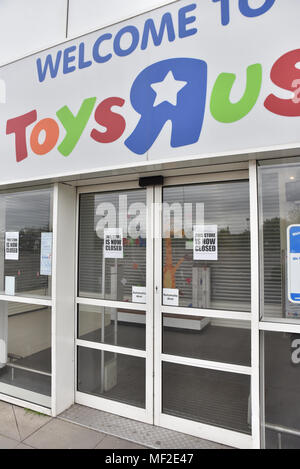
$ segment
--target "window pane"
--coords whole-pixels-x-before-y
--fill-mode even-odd
[[[0,194],[0,233],[2,249],[1,275],[0,286],[1,294],[40,297],[51,297],[51,281],[52,233],[52,189],[42,189]],[[45,260],[45,256],[49,256],[49,258]]]
[[[163,353],[200,359],[234,364],[247,366],[251,366],[251,336],[250,323],[241,321],[191,316],[183,316],[172,314],[163,314]]]
[[[78,391],[135,406],[145,408],[145,359],[143,358],[113,353],[82,347],[78,347]]]
[[[287,320],[300,318],[299,306],[290,302],[288,298],[287,271],[287,228],[291,225],[300,223],[300,164],[282,164],[278,165],[268,165],[259,167],[260,228],[260,247],[262,255],[262,266],[261,270],[262,280],[261,314],[263,319],[283,319]]]
[[[80,198],[79,281],[79,295],[85,297],[103,298],[113,300],[138,302],[133,296],[133,287],[146,287],[146,191],[142,189],[122,192],[91,194],[82,194]],[[122,240],[122,251],[104,251],[109,235],[108,229],[117,229],[122,231],[116,231]],[[146,292],[140,302],[145,303]]]
[[[300,334],[269,332],[262,332],[261,336],[264,346],[264,358],[261,364],[265,374],[261,377],[264,384],[265,414],[263,424],[265,431],[265,444],[266,448],[295,448],[300,449],[300,409],[299,405],[300,385]]]
[[[245,433],[251,433],[250,423],[250,376],[211,370],[164,362],[163,365],[163,412],[167,414],[199,422]]]
[[[99,307],[87,305],[80,305],[78,315],[78,338],[84,340],[139,349],[145,350],[145,327],[146,317],[145,312],[105,307]]]
[[[51,407],[51,308],[37,305],[16,303],[1,301],[0,304],[0,393],[6,394],[38,404],[49,407]]]
[[[245,311],[250,311],[250,235],[249,190],[248,181],[240,181],[211,184],[204,184],[164,188],[163,193],[164,208],[163,213],[164,236],[163,245],[163,286],[166,292],[170,289],[174,291],[174,306],[177,302],[179,306],[199,308]],[[197,256],[194,251],[193,232],[200,227],[204,227],[204,231],[209,235],[207,251]],[[163,303],[171,305],[166,298],[164,293]],[[209,247],[213,239],[215,244]],[[215,245],[218,250],[213,251]]]

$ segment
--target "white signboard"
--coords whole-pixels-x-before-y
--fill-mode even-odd
[[[132,302],[135,303],[141,303],[145,304],[146,302],[146,287],[142,287],[132,286]]]
[[[164,161],[185,161],[189,158],[212,157],[226,154],[245,153],[298,145],[300,121],[300,72],[296,64],[300,62],[299,30],[300,24],[300,1],[294,0],[186,1],[182,0],[153,11],[72,40],[0,68],[0,79],[6,90],[6,102],[0,104],[0,144],[2,159],[0,183],[86,173],[110,168],[133,167]]]
[[[193,231],[193,260],[202,260],[213,261],[218,260],[218,225],[195,225]]]
[[[52,234],[51,232],[49,233],[41,233],[41,244],[40,265],[40,274],[43,275],[51,275],[52,273]]]
[[[15,277],[13,276],[5,276],[5,294],[7,295],[14,296],[15,294]]]
[[[104,258],[123,258],[123,232],[122,228],[105,228],[104,231]]]
[[[179,306],[179,290],[177,289],[170,289],[164,288],[163,291],[163,304],[167,306]]]
[[[287,238],[288,244],[287,248],[288,274],[288,296],[290,301],[294,303],[300,303],[300,225],[290,225],[287,230]]]
[[[6,232],[5,235],[5,260],[18,260],[19,258],[19,232]]]

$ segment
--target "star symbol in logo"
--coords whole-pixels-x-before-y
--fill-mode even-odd
[[[177,104],[178,93],[186,86],[188,82],[184,81],[180,81],[175,79],[171,70],[161,82],[156,82],[151,84],[151,88],[156,92],[156,98],[154,103],[154,107],[155,107],[164,102],[168,102],[175,107]]]

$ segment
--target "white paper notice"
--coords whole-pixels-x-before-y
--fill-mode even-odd
[[[163,304],[165,305],[174,306],[178,306],[179,304],[179,290],[177,289],[163,289]]]
[[[15,294],[15,277],[11,276],[5,276],[5,294],[7,295],[14,296]]]
[[[288,247],[287,251],[288,271],[288,292],[289,300],[294,303],[300,303],[300,225],[290,225],[287,230],[287,235]]]
[[[43,275],[51,275],[52,273],[52,234],[51,232],[49,233],[41,233],[41,244],[40,265],[40,274]]]
[[[122,228],[108,228],[104,230],[104,258],[123,258],[123,232]]]
[[[5,235],[5,260],[18,260],[19,258],[19,232],[6,232]]]
[[[218,225],[195,225],[193,228],[193,260],[207,260],[209,261],[218,260]]]
[[[146,302],[146,287],[142,287],[132,286],[132,302],[135,303],[141,303],[145,304]]]

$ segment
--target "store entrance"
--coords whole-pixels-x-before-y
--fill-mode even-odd
[[[205,175],[165,178],[163,186],[140,188],[137,182],[87,188],[79,190],[77,332],[76,346],[77,376],[76,402],[85,405],[131,418],[227,444],[244,447],[251,447],[251,342],[250,219],[248,170]]]

